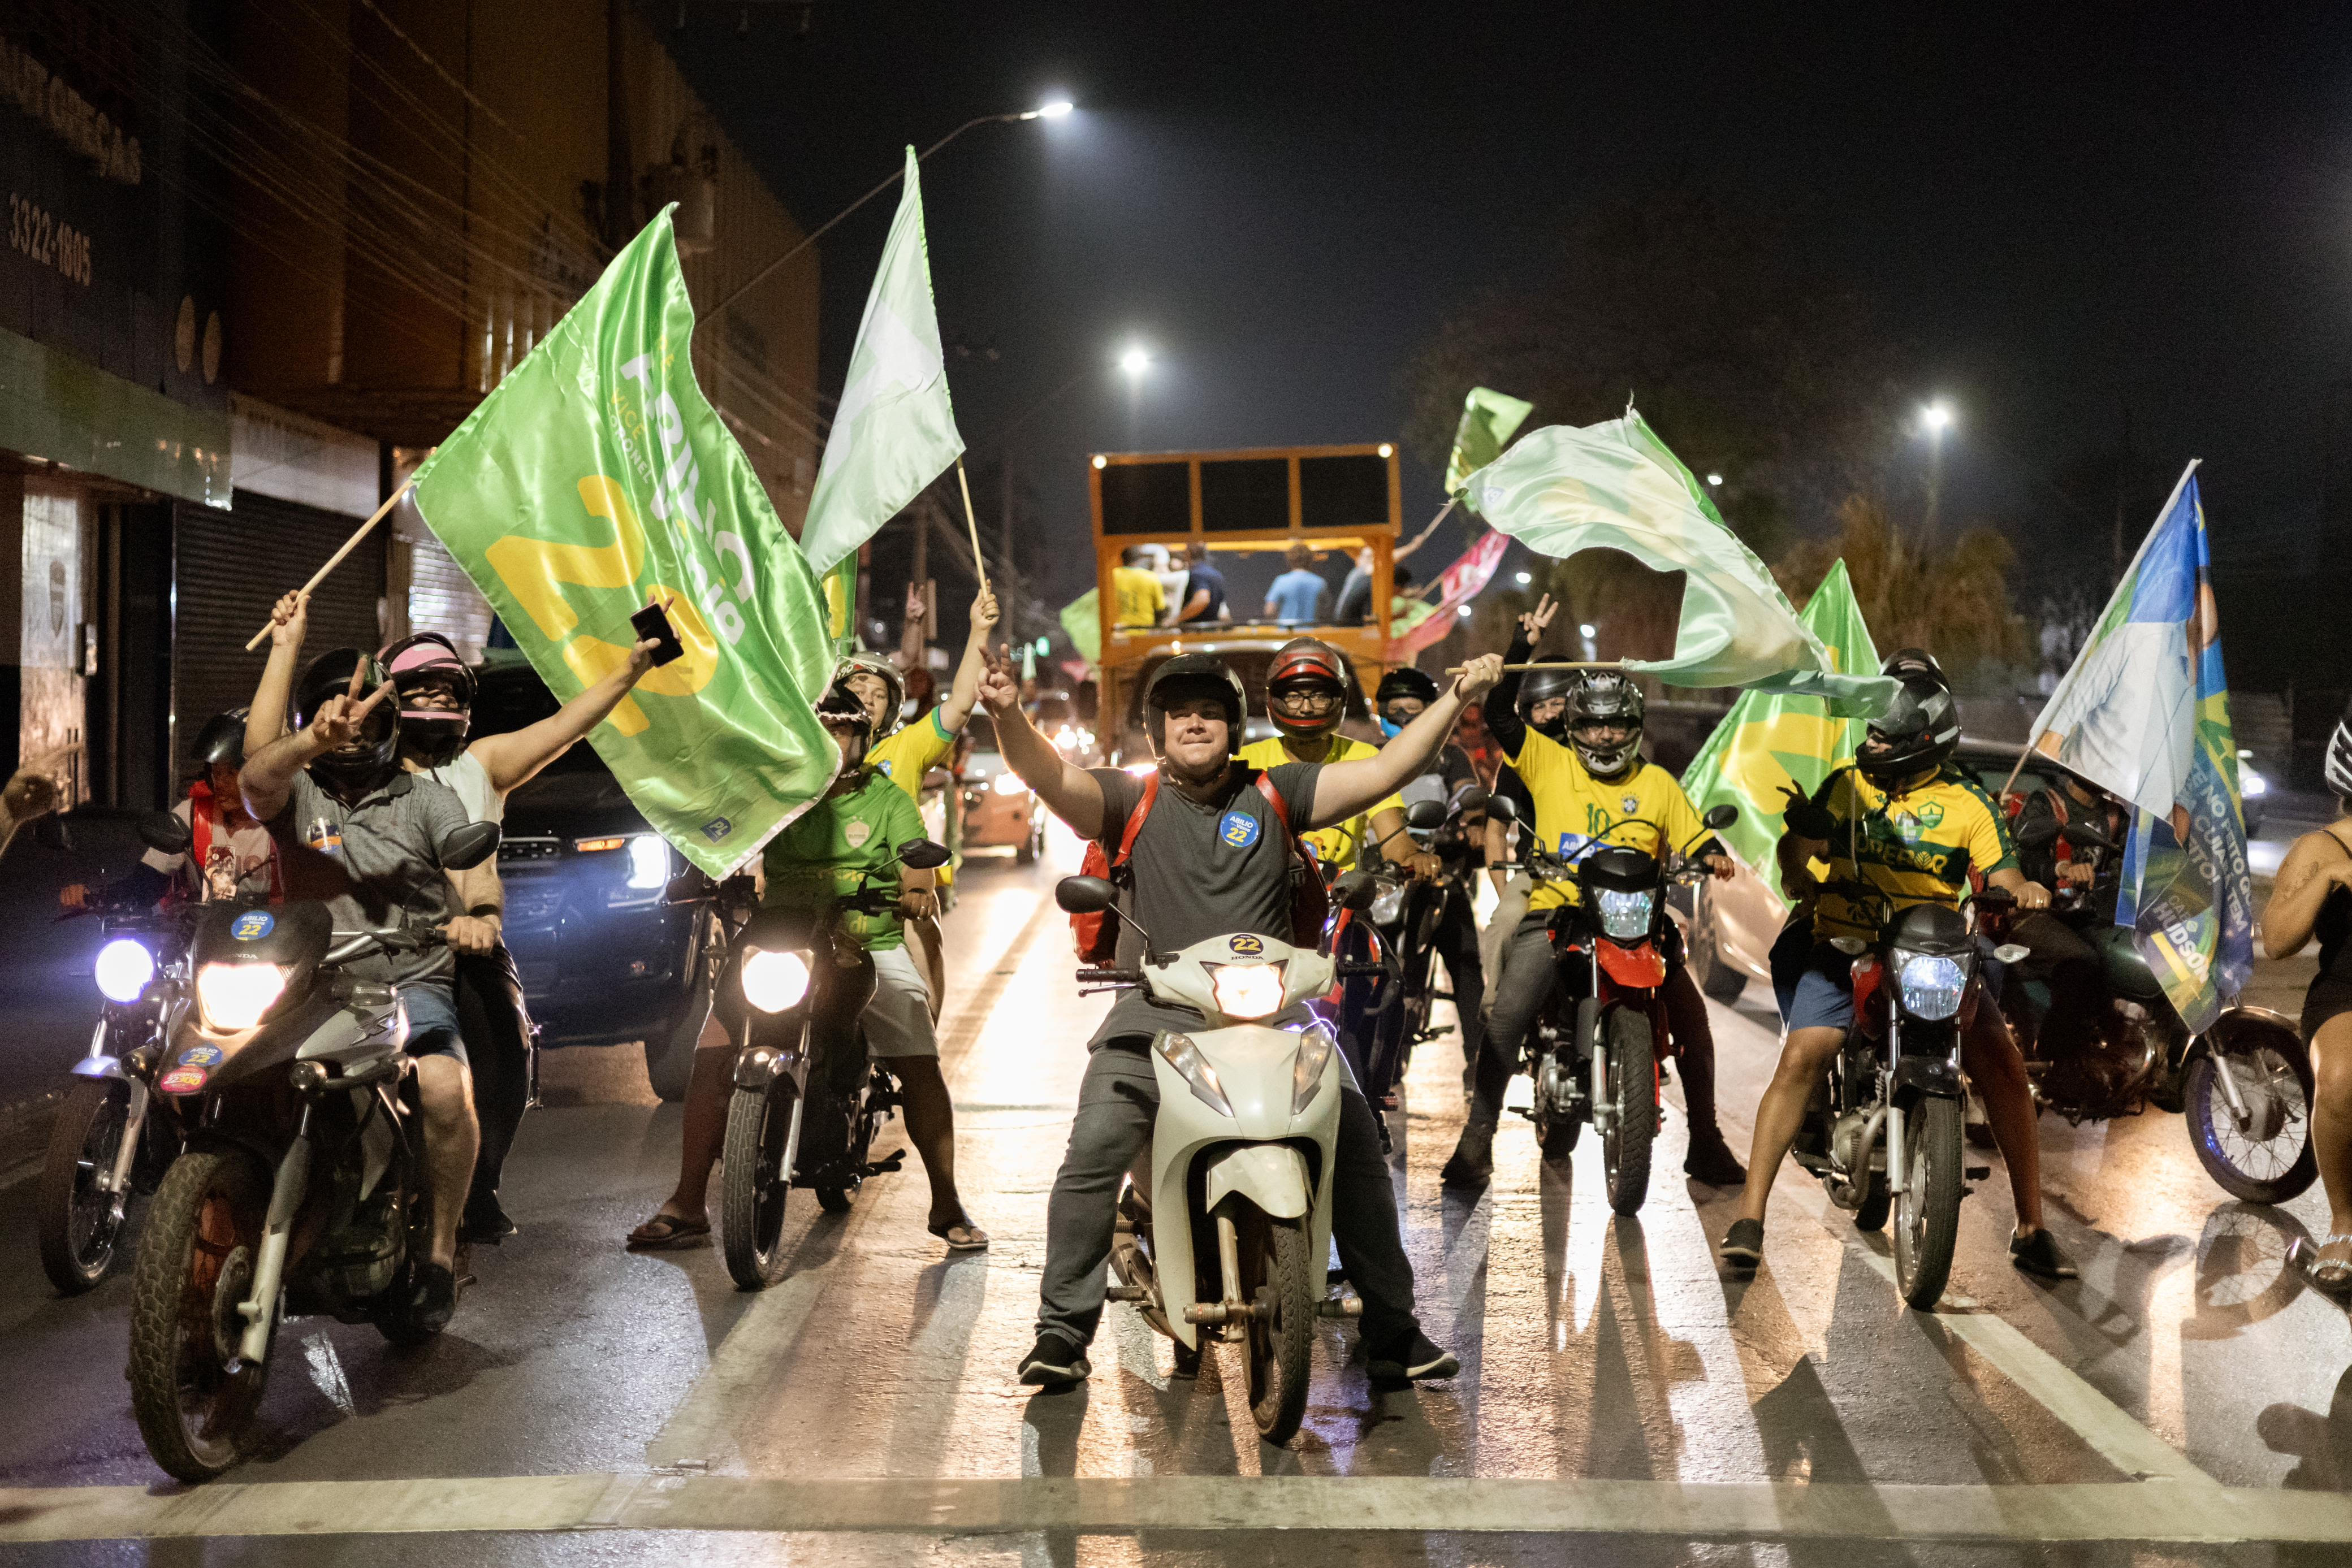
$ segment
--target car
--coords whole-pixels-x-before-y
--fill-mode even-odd
[[[520,970],[528,1009],[543,1047],[603,1046],[644,1041],[651,1087],[665,1100],[681,1099],[726,946],[709,878],[687,863],[646,821],[592,746],[578,744],[509,797],[498,866],[505,891],[505,939]],[[493,650],[478,666],[472,732],[478,736],[510,732],[554,713],[559,704],[521,655]]]
[[[1012,847],[1017,864],[1033,864],[1042,851],[1045,828],[1045,804],[1005,763],[999,750],[992,719],[984,714],[973,714],[964,731],[968,747],[958,775],[963,800],[961,847],[967,853],[978,849]]]

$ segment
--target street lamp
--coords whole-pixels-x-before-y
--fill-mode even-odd
[[[1040,119],[1055,120],[1067,116],[1074,109],[1073,103],[1066,99],[1056,99],[1032,110],[1022,112],[1013,117],[1021,120],[1028,120]]]
[[[1948,401],[1938,399],[1922,408],[1920,415],[1921,427],[1927,437],[1929,445],[1924,528],[1932,537],[1937,519],[1940,486],[1941,447],[1944,433],[1954,423],[1954,414]]]
[[[1717,472],[1709,472],[1706,476],[1706,482],[1711,487],[1719,487],[1723,482],[1723,476]]]
[[[1521,587],[1531,585],[1533,580],[1531,573],[1526,570],[1521,570],[1515,573],[1515,581]]]
[[[1597,627],[1591,623],[1580,623],[1578,628],[1584,658],[1587,662],[1597,661]]]
[[[1148,350],[1139,345],[1130,346],[1122,352],[1118,361],[1119,369],[1132,380],[1139,380],[1150,365],[1151,358]]]

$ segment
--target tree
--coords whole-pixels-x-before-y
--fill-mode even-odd
[[[2011,607],[2008,579],[2014,551],[2004,535],[1987,525],[1970,527],[1946,542],[1916,528],[1898,528],[1876,497],[1856,493],[1839,507],[1840,532],[1834,539],[1803,543],[1786,552],[1773,571],[1794,604],[1805,604],[1836,559],[1844,559],[1858,602],[1882,653],[1914,645],[1932,653],[1958,685],[2009,689],[2011,666],[2030,651],[2027,627]]]

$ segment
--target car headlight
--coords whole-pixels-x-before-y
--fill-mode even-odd
[[[156,967],[152,955],[144,945],[130,937],[119,937],[106,943],[98,953],[93,974],[100,992],[111,1001],[125,1005],[137,1001],[154,974]]]
[[[206,1028],[215,1033],[234,1033],[252,1029],[283,992],[288,976],[284,967],[273,964],[217,962],[203,965],[196,977],[196,990],[200,1009]]]
[[[992,785],[992,791],[998,795],[1011,795],[1023,792],[1027,787],[1017,773],[1008,769],[996,775]]]
[[[669,880],[669,853],[666,841],[656,833],[633,836],[627,842],[631,870],[626,885],[633,889],[646,890],[665,887]]]
[[[1370,918],[1378,925],[1393,925],[1401,920],[1408,888],[1403,882],[1384,883],[1369,907]]]
[[[1302,1115],[1319,1090],[1323,1075],[1337,1042],[1337,1036],[1328,1022],[1318,1019],[1302,1030],[1294,1068],[1293,1116]]]
[[[1637,939],[1647,936],[1651,928],[1655,897],[1654,891],[1631,892],[1599,888],[1595,893],[1595,902],[1602,933],[1608,936],[1622,940]]]
[[[1155,1037],[1154,1047],[1184,1081],[1196,1099],[1219,1114],[1230,1116],[1234,1113],[1215,1070],[1200,1052],[1193,1040],[1185,1034],[1168,1032]]]
[[[1213,972],[1213,988],[1218,1010],[1229,1019],[1257,1019],[1271,1016],[1282,1008],[1284,998],[1284,964],[1278,963],[1219,965]]]
[[[1937,1021],[1950,1018],[1958,1011],[1969,979],[1969,967],[1954,956],[1896,952],[1893,955],[1903,1006],[1907,1012],[1924,1020]]]
[[[2251,766],[2241,762],[2239,771],[2242,799],[2260,798],[2267,793],[2267,779]]]
[[[781,1013],[797,1005],[806,994],[810,978],[809,956],[802,951],[753,950],[746,954],[740,968],[740,980],[746,1000],[752,1006],[771,1014]]]

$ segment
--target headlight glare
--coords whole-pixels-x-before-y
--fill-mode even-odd
[[[1284,998],[1284,965],[1280,963],[1227,964],[1215,968],[1213,975],[1213,992],[1218,1010],[1229,1018],[1246,1019],[1266,1019],[1281,1009]]]
[[[1924,1020],[1938,1021],[1951,1018],[1958,1011],[1969,979],[1969,968],[1955,957],[1940,955],[1897,952],[1893,955],[1903,1006],[1912,1015]]]
[[[1595,892],[1595,900],[1602,933],[1608,936],[1621,940],[1633,940],[1647,936],[1651,928],[1655,894],[1651,891],[1632,892],[1598,888]]]
[[[992,784],[992,791],[998,795],[1013,795],[1024,791],[1027,787],[1019,775],[1008,769],[996,775]]]
[[[747,954],[741,965],[740,978],[745,999],[752,1006],[770,1014],[781,1013],[797,1005],[807,993],[810,977],[807,954],[794,951],[752,950]]]
[[[137,1000],[152,977],[156,967],[152,956],[144,945],[130,937],[117,937],[102,946],[94,964],[94,977],[100,992],[112,1002],[128,1005]]]
[[[203,965],[196,978],[197,999],[206,1029],[217,1033],[233,1033],[253,1029],[283,991],[288,975],[283,967],[272,964],[215,962]]]
[[[1155,1037],[1154,1047],[1186,1082],[1195,1098],[1221,1115],[1231,1116],[1234,1113],[1215,1070],[1203,1057],[1190,1036],[1171,1031]]]
[[[1320,1089],[1322,1080],[1336,1044],[1336,1035],[1328,1022],[1319,1019],[1301,1031],[1294,1070],[1293,1116],[1303,1114]]]
[[[1370,918],[1377,925],[1393,925],[1401,919],[1407,891],[1406,884],[1401,882],[1383,883],[1369,908]]]
[[[667,846],[660,835],[647,834],[632,837],[627,842],[631,869],[626,886],[634,889],[647,890],[664,887],[669,880],[669,857]]]

